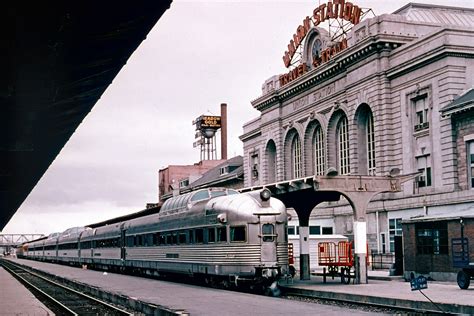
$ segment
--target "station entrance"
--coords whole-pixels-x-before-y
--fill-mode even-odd
[[[345,197],[353,209],[354,255],[355,284],[367,283],[367,218],[366,213],[369,202],[377,194],[385,192],[401,192],[401,184],[415,177],[418,173],[406,175],[392,176],[363,176],[359,175],[337,176],[313,176],[246,188],[239,190],[244,192],[266,188],[270,190],[275,198],[280,199],[288,208],[292,208],[296,211],[299,220],[300,252],[300,280],[310,280],[309,220],[312,210],[319,204],[323,202],[339,201],[341,196]]]

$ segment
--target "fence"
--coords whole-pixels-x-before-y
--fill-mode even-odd
[[[372,270],[385,269],[390,269],[395,262],[395,255],[390,253],[372,253],[371,256],[371,264]]]

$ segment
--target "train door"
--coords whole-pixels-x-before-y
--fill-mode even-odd
[[[276,239],[277,235],[275,229],[275,221],[274,216],[259,216],[260,226],[260,232],[261,254],[261,260],[264,265],[274,266],[277,262],[277,256]]]

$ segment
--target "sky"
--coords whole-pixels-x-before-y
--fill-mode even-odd
[[[243,124],[259,116],[259,112],[252,107],[250,102],[261,95],[261,85],[271,76],[287,72],[281,58],[296,29],[321,1],[315,0],[204,1],[198,0],[174,0],[173,2],[129,60],[64,147],[33,190],[1,233],[39,233],[46,234],[63,231],[68,228],[90,224],[111,218],[139,211],[145,208],[146,203],[158,201],[158,170],[169,165],[197,163],[200,159],[199,149],[193,148],[194,132],[192,120],[203,114],[220,115],[220,103],[228,103],[228,157],[243,154],[243,148],[239,138]],[[376,15],[392,13],[410,1],[374,1],[355,0],[352,2],[363,8],[371,8]],[[412,2],[474,8],[474,0],[417,0]]]

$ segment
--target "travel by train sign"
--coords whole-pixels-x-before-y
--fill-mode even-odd
[[[295,33],[289,43],[283,57],[284,64],[288,68],[294,64],[293,60],[298,50],[302,45],[304,40],[312,28],[319,26],[323,22],[333,20],[343,20],[339,24],[343,33],[348,30],[342,26],[344,21],[350,22],[353,26],[360,22],[362,11],[360,7],[350,2],[343,0],[333,0],[318,6],[313,10],[312,17],[308,16],[304,19],[302,24],[298,26]],[[326,47],[321,47],[317,54],[312,53],[310,64],[316,67],[321,64],[327,62],[336,54],[347,47],[347,42],[345,37],[341,36],[339,41],[335,41]],[[307,65],[303,62],[288,73],[280,76],[280,84],[284,85],[302,75],[307,71]]]

